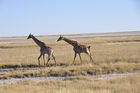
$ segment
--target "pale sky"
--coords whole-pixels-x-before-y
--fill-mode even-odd
[[[25,36],[31,33],[35,35],[46,35],[67,34],[88,33],[95,33],[110,32],[131,31],[140,31],[140,1],[138,0],[0,0],[0,36]]]

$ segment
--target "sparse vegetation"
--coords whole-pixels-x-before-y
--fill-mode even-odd
[[[97,81],[90,77],[78,76],[79,77],[69,78],[65,81],[59,80],[51,81],[37,82],[30,80],[19,82],[5,86],[0,86],[0,89],[2,93],[36,93],[70,93],[104,93],[139,93],[140,83],[140,74],[132,76],[131,76],[124,78],[122,78],[114,80],[106,81],[107,80],[98,81],[97,79]]]
[[[136,36],[137,37],[124,37],[104,38],[95,38],[81,39],[77,39],[77,41],[83,44],[90,45],[91,47],[91,52],[93,56],[94,60],[97,64],[97,65],[92,64],[86,54],[82,54],[83,65],[80,65],[80,61],[78,57],[77,57],[76,61],[76,65],[72,65],[73,57],[74,52],[73,54],[72,46],[62,41],[62,42],[57,43],[57,42],[53,40],[47,41],[43,41],[47,44],[52,47],[55,52],[56,59],[57,63],[57,67],[54,67],[54,62],[51,60],[49,64],[49,67],[43,67],[43,60],[41,60],[42,65],[41,69],[38,69],[38,64],[37,60],[39,53],[39,47],[37,47],[35,43],[31,41],[27,42],[15,43],[0,44],[0,46],[4,47],[6,48],[1,48],[0,53],[1,58],[0,59],[0,68],[1,70],[5,69],[9,69],[12,71],[8,71],[8,75],[6,72],[0,72],[3,73],[0,77],[1,78],[6,78],[18,76],[18,77],[31,76],[40,76],[44,75],[42,71],[44,70],[45,75],[48,76],[52,75],[55,76],[60,75],[62,76],[66,74],[71,76],[74,75],[81,75],[94,74],[115,73],[130,72],[139,71],[140,69],[140,57],[139,59],[140,51],[140,44],[138,43],[130,43],[133,41],[134,42],[138,41],[140,37]],[[128,43],[115,43],[117,42],[126,42]],[[131,42],[127,42],[129,41],[131,41]],[[47,57],[46,60],[47,62]]]
[[[33,93],[39,92],[42,93],[46,93],[46,89],[48,93],[59,93],[63,92],[68,93],[74,92],[72,93],[80,93],[78,92],[85,93],[121,93],[139,93],[139,88],[140,84],[136,81],[140,81],[139,78],[140,76],[138,75],[131,77],[123,79],[107,81],[95,81],[88,77],[85,76],[90,75],[97,74],[118,73],[133,72],[140,71],[140,56],[139,58],[140,52],[140,44],[139,42],[140,38],[139,36],[135,36],[131,37],[121,37],[99,38],[75,39],[79,42],[86,45],[90,45],[91,47],[91,51],[94,61],[98,64],[92,64],[89,59],[88,55],[82,54],[82,56],[83,64],[81,65],[78,56],[76,59],[76,65],[72,64],[74,54],[71,46],[63,41],[58,43],[54,40],[44,41],[48,45],[52,47],[55,53],[56,60],[57,62],[57,66],[55,67],[54,63],[52,60],[49,62],[49,66],[43,66],[43,60],[41,60],[41,64],[42,64],[41,68],[38,68],[38,65],[37,58],[39,55],[39,47],[36,46],[34,42],[30,41],[24,42],[4,43],[0,44],[0,79],[5,79],[15,77],[20,77],[43,76],[76,76],[76,78],[67,79],[65,83],[65,81],[47,81],[39,83],[33,81],[29,81],[19,82],[18,83],[6,86],[2,86],[1,85],[0,90],[4,92],[1,93],[8,93],[14,91],[14,93],[18,93],[19,92],[24,93],[28,92]]]

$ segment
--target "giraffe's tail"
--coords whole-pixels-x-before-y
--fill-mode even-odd
[[[90,47],[92,46],[88,46],[89,51],[90,51]]]

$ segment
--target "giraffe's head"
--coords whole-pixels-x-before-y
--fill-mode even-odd
[[[32,35],[31,32],[27,38],[28,39],[32,38]]]
[[[57,41],[57,42],[61,40],[63,40],[63,36],[61,34],[60,36]]]

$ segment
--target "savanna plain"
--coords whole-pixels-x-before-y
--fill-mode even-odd
[[[79,64],[81,63],[78,55],[76,59],[74,65],[72,64],[74,55],[73,47],[65,42],[64,41],[56,42],[56,40],[43,40],[47,45],[53,48],[57,63],[56,67],[52,58],[48,65],[44,66],[41,58],[41,66],[39,69],[37,59],[40,54],[40,48],[31,40],[26,40],[27,37],[23,37],[26,41],[15,42],[11,42],[1,41],[0,44],[0,80],[3,80],[13,78],[36,77],[65,77],[65,79],[50,80],[46,80],[41,82],[38,82],[34,80],[29,80],[21,81],[10,84],[0,84],[0,93],[57,93],[140,93],[140,40],[140,36],[123,36],[119,37],[110,37],[82,38],[72,39],[77,41],[82,44],[91,46],[90,50],[95,63],[97,64],[92,63],[89,58],[86,54],[82,54],[82,58],[83,64]],[[91,76],[94,75],[115,74],[113,73],[137,73],[130,76],[119,78],[107,80],[98,80]],[[47,54],[46,56],[46,62],[47,60]],[[21,37],[15,38],[18,39]],[[55,36],[58,37],[60,36]]]

